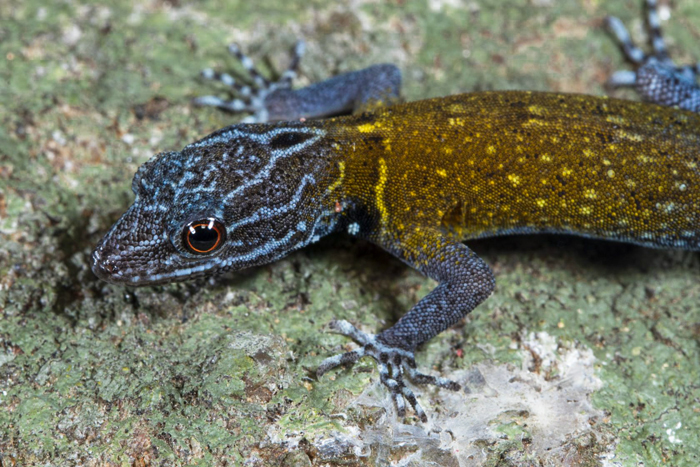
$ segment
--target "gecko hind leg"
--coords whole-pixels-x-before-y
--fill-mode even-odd
[[[697,83],[697,77],[700,72],[700,64],[681,66],[676,65],[670,57],[661,31],[657,0],[646,0],[647,18],[646,23],[652,50],[649,54],[645,52],[634,44],[628,31],[620,19],[613,17],[606,18],[606,25],[620,46],[626,59],[635,66],[635,70],[623,70],[615,72],[607,83],[613,87],[631,86],[636,88],[637,92],[647,101],[666,106],[676,106],[680,108],[697,112],[700,111],[700,88]]]
[[[405,401],[408,402],[422,422],[427,423],[427,416],[418,401],[412,390],[406,386],[402,378],[406,373],[410,380],[417,384],[424,385],[428,384],[456,391],[460,389],[460,384],[446,378],[437,377],[420,373],[417,368],[413,351],[385,345],[374,335],[362,332],[348,322],[343,320],[330,322],[330,328],[334,331],[350,338],[362,346],[357,349],[325,359],[317,369],[318,378],[335,367],[347,365],[354,363],[361,358],[367,356],[374,358],[377,362],[381,383],[389,389],[397,409],[398,416],[403,418],[405,414]]]
[[[291,89],[292,83],[296,77],[299,64],[305,50],[304,42],[299,40],[292,49],[290,64],[278,80],[273,82],[264,77],[255,66],[253,60],[242,52],[239,46],[235,44],[229,45],[228,50],[246,70],[248,80],[241,82],[227,73],[218,72],[212,69],[206,69],[201,72],[201,76],[206,79],[220,82],[231,88],[237,97],[233,99],[227,100],[211,95],[197,97],[193,101],[196,105],[207,106],[212,106],[235,113],[248,113],[253,114],[244,119],[243,122],[265,122],[270,120],[269,107],[266,101],[270,96],[279,91]]]

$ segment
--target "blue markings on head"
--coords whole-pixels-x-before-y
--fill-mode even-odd
[[[102,241],[93,262],[110,266],[100,269],[103,278],[116,282],[140,285],[173,281],[226,270],[243,268],[272,261],[319,238],[334,229],[336,215],[332,210],[322,209],[319,199],[325,192],[318,185],[330,165],[328,145],[318,144],[324,141],[325,131],[317,127],[295,123],[269,125],[237,125],[222,129],[186,147],[180,152],[162,153],[152,158],[139,169],[132,184],[136,197],[134,204]],[[216,218],[226,229],[226,239],[216,251],[205,257],[197,257],[184,249],[181,243],[182,229],[195,219]]]

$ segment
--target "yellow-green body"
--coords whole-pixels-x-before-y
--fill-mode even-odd
[[[373,207],[379,222],[375,233],[386,239],[416,237],[414,248],[421,248],[419,235],[403,235],[407,230],[440,228],[461,240],[508,233],[561,232],[634,242],[648,246],[697,249],[700,241],[700,114],[654,105],[593,96],[528,92],[489,92],[459,95],[381,108],[374,112],[323,121],[317,124],[332,133],[341,163],[336,185],[339,198],[358,199]]]

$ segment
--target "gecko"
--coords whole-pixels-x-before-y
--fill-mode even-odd
[[[512,234],[559,233],[633,243],[654,248],[700,250],[700,92],[696,80],[698,66],[677,67],[669,57],[660,31],[656,0],[645,1],[652,50],[649,54],[633,44],[621,20],[609,17],[607,25],[635,70],[616,72],[610,80],[613,86],[634,86],[647,103],[576,94],[517,91],[477,92],[406,103],[400,101],[401,74],[395,65],[382,64],[340,75],[296,90],[291,86],[304,47],[296,45],[289,68],[277,82],[266,79],[236,45],[229,48],[250,75],[244,83],[227,74],[205,69],[203,75],[231,86],[240,96],[229,101],[215,96],[198,97],[195,103],[253,114],[246,122],[225,127],[179,150],[157,154],[139,168],[132,181],[133,203],[98,244],[92,255],[92,269],[99,278],[116,284],[143,286],[195,278],[269,263],[337,231],[372,242],[437,282],[437,286],[389,328],[371,335],[342,320],[333,321],[329,328],[356,341],[358,348],[323,360],[316,373],[319,377],[336,367],[349,365],[366,356],[376,360],[381,383],[388,388],[400,417],[405,417],[407,404],[424,423],[428,417],[405,380],[459,391],[458,382],[420,372],[415,361],[416,348],[458,322],[493,293],[496,281],[490,267],[463,242],[478,238]]]

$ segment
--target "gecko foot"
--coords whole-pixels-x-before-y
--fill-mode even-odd
[[[382,384],[388,388],[397,407],[398,416],[402,418],[405,416],[405,400],[409,403],[423,423],[427,422],[427,416],[417,400],[412,390],[404,384],[403,377],[405,373],[414,383],[422,385],[429,384],[455,391],[460,390],[460,385],[448,379],[424,374],[417,371],[413,351],[389,346],[381,342],[377,336],[360,331],[347,321],[340,320],[329,323],[330,328],[334,331],[349,337],[362,346],[358,349],[325,359],[317,369],[317,376],[321,376],[330,370],[338,366],[353,364],[362,357],[367,356],[374,358],[377,362]]]
[[[606,17],[606,26],[619,45],[626,59],[634,65],[635,70],[623,70],[614,72],[607,84],[612,87],[635,87],[641,96],[648,101],[667,106],[674,106],[693,111],[700,109],[700,90],[697,84],[697,77],[700,73],[700,64],[687,65],[683,66],[676,65],[669,55],[661,29],[657,0],[646,0],[646,7],[647,13],[646,24],[652,51],[648,54],[634,43],[628,31],[620,19],[613,17]]]
[[[295,78],[300,60],[305,50],[304,41],[298,41],[293,48],[290,64],[287,69],[277,81],[270,81],[261,74],[255,66],[252,59],[243,53],[237,44],[229,44],[229,51],[245,69],[246,73],[245,79],[238,80],[229,74],[215,71],[207,68],[200,73],[203,78],[220,82],[231,88],[236,98],[227,100],[211,95],[201,96],[192,100],[194,104],[204,106],[212,106],[236,113],[251,113],[242,121],[248,123],[261,123],[269,121],[270,117],[266,99],[276,91],[291,89],[292,82]]]

